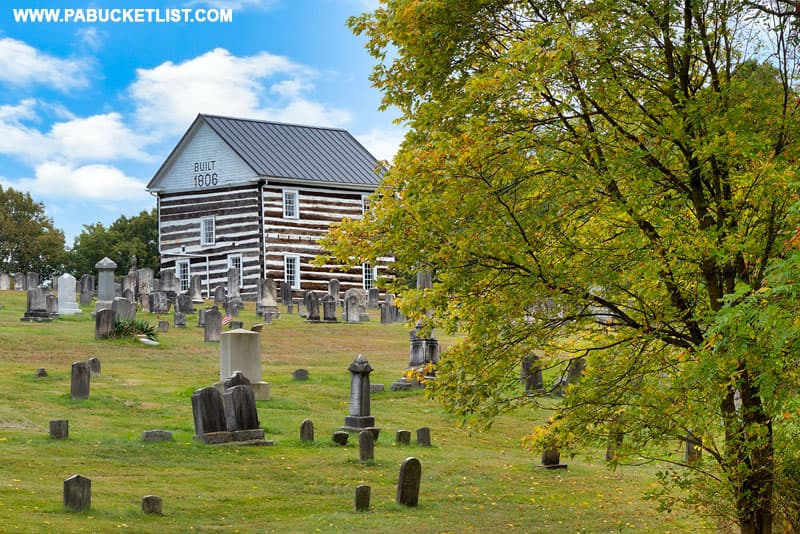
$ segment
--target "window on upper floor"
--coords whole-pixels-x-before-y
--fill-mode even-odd
[[[206,246],[215,244],[215,221],[214,217],[206,217],[201,219],[200,236],[201,234],[201,245]]]
[[[299,218],[299,205],[298,201],[299,197],[297,190],[289,189],[283,189],[283,218],[295,219]]]

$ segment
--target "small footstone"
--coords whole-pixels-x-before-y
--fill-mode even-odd
[[[68,429],[68,420],[51,420],[49,424],[50,432],[50,437],[54,439],[67,439],[69,434]]]
[[[348,432],[342,431],[337,431],[333,433],[333,442],[339,445],[346,445],[348,440],[349,435]]]
[[[371,488],[367,485],[361,484],[356,487],[355,492],[355,511],[368,511],[370,504],[370,498]]]
[[[36,371],[35,376],[38,378],[47,377],[48,375],[45,369],[46,368],[38,368]]]
[[[155,442],[172,441],[173,439],[172,433],[170,431],[158,430],[149,430],[143,432],[141,437],[142,441],[147,442]]]
[[[422,427],[417,429],[416,434],[417,432],[417,441],[418,445],[426,447],[430,447],[431,443],[430,428],[426,427]]]
[[[411,441],[411,432],[407,430],[397,430],[395,438],[395,443],[398,445],[410,445]]]
[[[142,505],[141,503],[142,512],[146,514],[151,514],[162,515],[162,499],[159,497],[153,495],[149,495],[142,498]]]

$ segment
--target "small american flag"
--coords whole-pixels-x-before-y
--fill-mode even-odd
[[[232,321],[232,317],[230,314],[226,314],[222,319],[221,323],[223,326],[228,324]]]

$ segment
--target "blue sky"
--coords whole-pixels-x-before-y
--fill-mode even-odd
[[[345,128],[380,159],[391,159],[402,138],[403,130],[392,122],[397,113],[378,111],[381,95],[367,80],[374,62],[364,48],[364,37],[353,36],[346,24],[347,17],[376,8],[377,0],[176,0],[169,2],[138,0],[71,0],[55,2],[4,1],[0,14],[0,185],[28,192],[45,206],[56,227],[64,230],[68,247],[86,224],[100,222],[107,226],[121,215],[133,215],[155,206],[155,200],[143,189],[198,112]],[[73,19],[90,16],[90,9],[158,8],[162,11],[145,14],[152,22],[81,22]],[[168,9],[185,9],[180,16],[201,15],[211,9],[231,9],[232,22],[158,22],[169,15]],[[20,22],[12,9],[32,8],[58,8],[64,18],[72,8],[71,22]],[[124,14],[105,12],[116,20]]]

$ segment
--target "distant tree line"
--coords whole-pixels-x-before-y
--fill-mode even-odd
[[[33,200],[30,194],[0,186],[0,271],[9,273],[20,272],[37,272],[41,281],[63,272],[69,272],[76,276],[94,271],[94,265],[106,255],[118,265],[117,273],[125,273],[130,269],[135,255],[138,268],[148,267],[157,270],[159,265],[157,216],[155,208],[130,217],[122,215],[107,228],[100,222],[83,226],[83,231],[75,238],[71,248],[66,248],[64,232],[55,227],[52,219],[46,215],[44,204]]]

